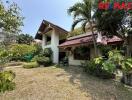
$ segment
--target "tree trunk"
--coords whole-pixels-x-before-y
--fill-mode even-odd
[[[93,28],[91,21],[89,21],[90,27],[92,33],[92,37],[94,45],[94,49],[95,57],[99,56],[98,55],[97,50],[96,40]]]
[[[131,56],[129,54],[129,42],[127,36],[124,40],[124,43],[126,47],[126,57],[127,57]]]

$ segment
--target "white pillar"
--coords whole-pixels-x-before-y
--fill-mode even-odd
[[[59,41],[59,33],[58,35],[54,29],[51,36],[51,46],[53,53],[53,63],[59,63],[59,47],[58,49]]]
[[[42,46],[43,50],[45,45],[46,47],[46,37],[44,33],[42,36]]]

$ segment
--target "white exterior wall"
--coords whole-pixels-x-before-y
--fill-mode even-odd
[[[85,61],[81,60],[76,60],[74,59],[74,55],[72,54],[70,54],[68,58],[69,60],[69,65],[77,65],[75,66],[82,65],[80,64]]]
[[[80,65],[82,65],[80,64],[86,62],[83,60],[76,60],[74,59],[74,55],[70,53],[69,54],[68,58],[69,60],[69,65],[77,65],[75,66]],[[90,48],[90,59],[94,58],[95,57],[94,54],[94,48]]]
[[[42,43],[42,47],[43,49],[46,48],[46,38],[45,34],[43,34]]]
[[[59,47],[58,49],[59,43],[59,34],[57,34],[55,30],[54,30],[52,34],[51,35],[51,46],[53,53],[53,63],[59,63]]]
[[[58,35],[54,29],[51,34],[51,44],[50,45],[46,45],[46,37],[47,36],[43,35],[42,45],[43,49],[47,48],[51,48],[53,52],[53,63],[58,63],[59,61],[59,47],[58,49],[59,41],[59,33]]]

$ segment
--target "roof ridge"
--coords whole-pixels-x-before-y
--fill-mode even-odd
[[[51,22],[46,20],[44,20],[42,21],[50,24],[61,29],[66,32],[69,33],[67,30]]]
[[[76,37],[75,36],[73,37],[68,38],[67,41],[78,39],[84,38],[85,37],[89,37],[93,35],[91,34],[84,34],[84,36]],[[97,35],[97,33],[94,33],[94,35]],[[82,33],[82,35],[83,35],[83,34]],[[70,40],[70,38],[71,38],[71,39]]]

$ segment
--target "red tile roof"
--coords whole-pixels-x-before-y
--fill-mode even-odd
[[[80,38],[69,40],[68,40],[65,42],[59,45],[59,47],[63,47],[68,46],[77,45],[87,43],[91,43],[92,41],[92,36],[88,36],[86,37]]]
[[[79,38],[68,40],[65,42],[59,45],[59,47],[69,47],[75,45],[88,44],[93,44],[93,42],[92,35],[88,36],[87,36]],[[117,42],[121,42],[124,41],[120,38],[116,36],[114,36],[111,38],[109,38],[105,36],[103,36],[102,40],[103,41],[97,44],[101,44],[105,45],[110,44],[116,44]]]
[[[120,38],[116,36],[110,37],[112,38],[104,36],[103,36],[101,44],[108,45],[106,44],[111,44],[115,43],[116,44],[118,42],[122,42],[124,41]]]

